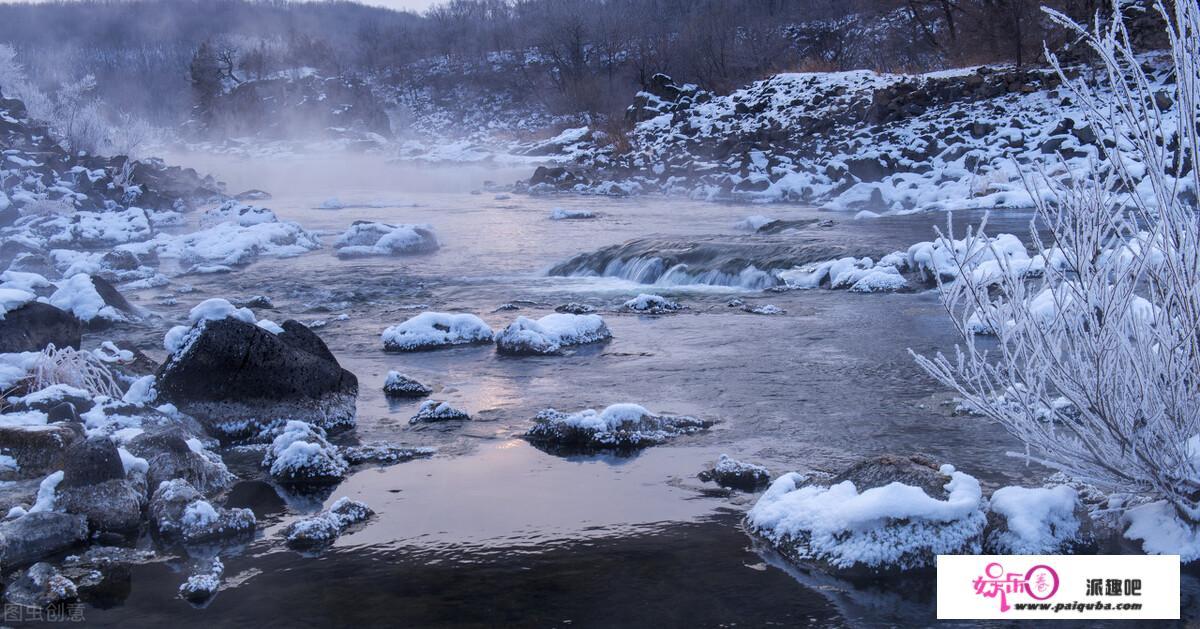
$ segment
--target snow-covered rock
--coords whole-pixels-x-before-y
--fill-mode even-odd
[[[150,514],[159,532],[165,536],[177,538],[187,542],[211,541],[253,533],[256,524],[255,517],[248,508],[227,509],[215,507],[185,481],[177,479],[162,483],[154,492],[150,502]]]
[[[566,449],[634,449],[655,445],[677,436],[689,434],[708,428],[713,423],[691,417],[654,414],[637,404],[614,404],[598,412],[592,408],[573,413],[564,413],[551,409],[542,410],[535,418],[535,424],[526,433],[526,438],[535,443]]]
[[[11,514],[9,518],[0,523],[0,562],[5,566],[24,565],[63,551],[85,540],[88,534],[88,524],[85,516],[45,510],[30,509],[27,513],[22,513],[15,517]]]
[[[301,421],[289,421],[271,443],[262,462],[263,467],[268,468],[273,478],[283,483],[330,483],[340,481],[346,473],[348,466],[336,447],[329,443],[321,430]]]
[[[155,387],[160,401],[172,403],[181,411],[200,420],[212,433],[226,437],[244,437],[277,423],[292,419],[302,419],[328,431],[354,425],[358,388],[357,377],[341,367],[318,336],[303,325],[293,321],[283,322],[284,333],[276,334],[233,316],[218,319],[201,319],[186,330],[174,344],[175,350],[158,371]]]
[[[386,443],[368,443],[340,448],[340,452],[344,459],[351,465],[373,464],[386,466],[411,460],[431,456],[437,451],[433,448],[427,447],[408,447],[398,446]]]
[[[216,594],[220,586],[221,577],[224,571],[224,565],[219,558],[214,557],[211,561],[207,562],[203,569],[191,574],[188,578],[179,588],[179,593],[182,598],[195,604],[205,603]]]
[[[991,554],[1064,554],[1081,541],[1081,505],[1076,491],[1066,484],[1048,488],[1029,488],[1017,486],[1008,486],[995,490],[989,502],[989,528],[985,535],[984,549]]]
[[[591,219],[597,217],[594,212],[587,210],[572,210],[561,208],[554,208],[549,217],[552,220],[570,220]]]
[[[792,560],[819,562],[838,570],[863,570],[868,571],[905,570],[932,566],[937,554],[971,554],[980,552],[985,521],[981,489],[976,479],[947,465],[935,468],[926,459],[885,457],[856,465],[826,484],[815,482],[809,475],[792,472],[777,478],[746,516],[747,527]]]
[[[413,424],[448,421],[467,421],[471,419],[469,414],[465,411],[451,406],[447,403],[433,400],[427,400],[421,404],[416,414],[410,419],[410,423]]]
[[[365,521],[372,516],[373,512],[366,504],[343,497],[337,501],[328,509],[314,516],[303,518],[292,523],[283,532],[287,544],[291,547],[299,549],[312,549],[330,545],[351,526]]]
[[[424,312],[397,325],[387,328],[382,335],[385,351],[417,351],[465,344],[492,343],[493,331],[476,315],[462,313],[456,314],[432,312]]]
[[[622,306],[623,310],[644,314],[661,314],[679,311],[685,307],[680,304],[661,295],[642,293],[635,297],[624,302]]]
[[[770,474],[768,469],[760,465],[743,462],[722,454],[715,465],[710,469],[702,471],[699,475],[700,480],[707,482],[714,482],[721,486],[748,491],[756,491],[770,482]]]
[[[383,388],[384,393],[389,396],[402,397],[423,397],[433,393],[431,388],[397,371],[392,370],[388,372]]]
[[[394,225],[383,223],[364,221],[357,221],[333,243],[339,257],[344,258],[428,253],[438,250],[439,243],[431,225],[410,225],[406,224]]]
[[[593,314],[577,315],[562,313],[555,313],[543,317],[535,321],[525,317],[519,317],[511,324],[495,336],[497,352],[516,355],[541,355],[556,354],[565,347],[596,342],[611,338],[611,333],[601,317]]]
[[[40,610],[53,606],[60,606],[75,600],[78,595],[76,584],[60,572],[58,568],[48,563],[39,562],[29,568],[5,588],[4,599],[6,605],[16,608],[25,607]]]

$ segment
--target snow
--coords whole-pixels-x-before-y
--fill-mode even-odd
[[[89,322],[96,319],[110,321],[123,321],[127,318],[118,310],[108,305],[97,291],[90,275],[79,273],[58,284],[58,289],[49,297],[48,304],[74,314],[80,321]]]
[[[48,288],[53,285],[43,276],[37,273],[13,271],[10,270],[0,273],[0,289],[16,289],[28,292],[33,292],[37,289],[42,288]],[[4,299],[0,298],[0,303]],[[14,309],[10,306],[9,310]]]
[[[61,401],[68,398],[75,398],[90,399],[92,394],[81,388],[62,383],[57,383],[27,394],[23,396],[8,398],[11,402],[30,406],[47,405],[48,403]]]
[[[0,320],[3,320],[7,312],[13,311],[36,299],[36,295],[26,290],[14,288],[4,288],[0,287]]]
[[[64,477],[64,472],[60,470],[48,475],[40,482],[34,505],[27,510],[19,506],[14,507],[6,514],[6,519],[23,516],[27,513],[49,512],[54,510],[56,501],[56,488],[62,481]]]
[[[381,334],[385,349],[391,351],[414,351],[456,345],[478,343],[491,343],[493,335],[492,330],[478,316],[462,313],[456,314],[432,312],[423,312],[395,326],[389,327]]]
[[[22,427],[46,425],[48,421],[48,417],[44,412],[33,410],[28,411],[12,412],[0,414],[0,427]]]
[[[220,586],[220,579],[224,571],[224,566],[219,558],[213,558],[207,572],[192,575],[179,587],[179,592],[182,597],[190,601],[197,602],[204,601],[216,594]]]
[[[882,292],[900,290],[908,287],[908,283],[894,264],[885,264],[882,259],[878,265],[870,258],[845,257],[780,272],[776,275],[789,287],[800,289],[813,289],[825,285],[832,289],[848,289],[852,292]],[[893,263],[897,258],[891,256],[884,258]]]
[[[522,316],[494,336],[498,351],[519,354],[552,354],[560,351],[563,347],[600,341],[611,337],[611,333],[601,317],[594,314],[579,315],[566,313],[555,313],[543,317],[535,321]]]
[[[256,322],[257,327],[261,328],[270,332],[273,334],[279,334],[285,331],[283,328],[272,320],[264,319]]]
[[[1080,528],[1080,523],[1074,512],[1079,503],[1077,492],[1066,484],[1050,488],[1028,488],[1017,486],[1002,487],[994,492],[990,501],[989,510],[1005,518],[1007,529],[989,540],[997,552],[1004,554],[1054,554],[1062,551],[1063,545],[1075,540]]]
[[[118,451],[126,476],[133,472],[138,472],[144,474],[148,473],[149,465],[146,459],[135,456],[123,447],[118,447]]]
[[[228,318],[232,318],[251,324],[257,324],[256,315],[248,308],[235,306],[227,300],[222,298],[210,298],[199,303],[189,311],[188,321],[189,325],[173,326],[164,337],[164,345],[168,352],[173,355],[179,353],[187,340],[198,335],[196,324],[208,320],[222,320]]]
[[[1200,559],[1200,533],[1194,528],[1181,521],[1176,515],[1173,507],[1166,500],[1160,500],[1133,507],[1125,512],[1121,520],[1128,525],[1124,533],[1124,537],[1131,540],[1141,540],[1143,551],[1149,554],[1179,554],[1181,563],[1187,563]]]
[[[567,220],[590,219],[597,217],[594,212],[587,210],[572,210],[561,208],[554,208],[549,217],[552,220]]]
[[[272,476],[278,480],[292,482],[332,479],[344,476],[348,466],[335,447],[326,440],[322,430],[302,421],[292,420],[287,422],[280,434],[275,437],[268,449],[263,461],[263,466],[268,467]]]
[[[894,567],[905,569],[919,566],[935,554],[960,554],[964,551],[979,552],[979,539],[986,521],[981,509],[982,493],[977,479],[946,465],[941,472],[952,477],[946,488],[949,494],[946,500],[933,499],[920,488],[896,482],[859,492],[852,481],[844,481],[829,487],[806,485],[807,476],[793,472],[775,480],[747,515],[747,522],[752,530],[778,545],[788,547],[802,558],[823,560],[840,569],[860,565],[873,568]]]
[[[393,225],[382,223],[361,221],[355,223],[333,243],[338,256],[342,258],[428,253],[439,249],[439,243],[431,225],[425,224],[417,225],[405,224]]]
[[[182,235],[158,234],[153,241],[162,257],[177,258],[186,265],[217,268],[241,266],[255,261],[261,257],[292,257],[321,248],[320,240],[316,234],[306,231],[297,223],[289,221],[265,220],[262,211],[238,216],[237,220],[251,223],[246,225],[231,221],[221,222],[202,230]]]
[[[135,380],[129,387],[122,397],[122,401],[133,404],[146,405],[152,403],[157,397],[157,392],[155,387],[156,379],[154,375],[148,375]]]
[[[0,353],[0,391],[10,389],[27,376],[42,356],[42,352],[21,352],[19,353]]]

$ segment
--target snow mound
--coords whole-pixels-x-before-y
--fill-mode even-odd
[[[268,448],[262,463],[276,480],[285,483],[324,483],[340,481],[345,475],[348,465],[336,448],[325,439],[324,430],[302,421],[292,420],[287,423]]]
[[[435,251],[440,247],[431,225],[411,225],[407,224],[393,225],[375,222],[357,221],[333,243],[339,258],[345,258],[427,253]]]
[[[195,232],[181,235],[160,234],[153,240],[161,256],[177,258],[184,264],[204,268],[236,267],[252,263],[261,257],[294,257],[321,247],[320,239],[316,234],[305,230],[297,223],[289,221],[279,221],[272,211],[253,207],[253,211],[240,209],[226,221]]]
[[[397,325],[387,328],[382,335],[385,351],[417,351],[456,345],[492,342],[493,332],[481,318],[471,314],[456,314],[432,312],[424,312]]]
[[[793,472],[776,479],[747,515],[746,522],[751,531],[765,538],[792,559],[821,561],[842,569],[861,566],[873,569],[895,569],[904,570],[930,566],[937,554],[971,554],[980,552],[985,517],[981,509],[982,495],[978,480],[945,464],[940,471],[950,477],[947,500],[932,498],[921,488],[897,482],[859,492],[852,481],[847,480],[828,487],[807,484],[808,476]]]
[[[283,531],[288,546],[299,549],[311,549],[329,545],[350,527],[371,518],[373,512],[366,504],[343,497],[328,509],[317,515],[295,521]]]
[[[1121,520],[1128,525],[1124,533],[1124,537],[1131,540],[1142,540],[1142,550],[1148,554],[1179,554],[1181,563],[1187,563],[1200,559],[1200,534],[1196,529],[1180,520],[1172,506],[1165,499],[1137,506],[1126,511]]]
[[[388,372],[383,388],[384,392],[389,396],[406,397],[422,397],[433,393],[431,388],[395,370]]]
[[[544,355],[557,353],[564,347],[601,341],[612,337],[611,333],[601,317],[593,314],[581,315],[562,313],[555,313],[543,317],[535,321],[525,317],[518,317],[512,324],[494,336],[498,351],[505,354],[524,355]]]
[[[1061,485],[1051,488],[1028,488],[1016,486],[1004,487],[995,491],[990,499],[989,511],[1004,520],[1004,526],[989,533],[985,543],[988,551],[997,554],[1058,554],[1066,550],[1070,544],[1078,541],[1081,523],[1076,516],[1076,510],[1079,505],[1078,493],[1070,486]]]
[[[660,314],[679,311],[684,308],[681,304],[669,299],[656,294],[647,294],[643,293],[623,303],[622,308],[627,311],[635,312],[645,314]]]
[[[469,415],[466,411],[452,407],[448,403],[431,400],[426,400],[420,407],[415,415],[410,419],[410,423],[414,424],[447,421],[467,421],[471,419]]]
[[[278,222],[278,218],[273,211],[263,207],[240,203],[236,201],[227,201],[220,206],[206,211],[201,216],[201,225],[214,225],[226,222],[245,227],[266,223]]]
[[[58,288],[48,299],[49,304],[65,311],[70,312],[77,318],[85,322],[90,322],[97,319],[107,321],[126,321],[125,315],[115,308],[107,304],[96,288],[90,275],[79,273],[59,283]]]
[[[612,405],[599,412],[591,408],[570,414],[547,408],[535,417],[535,425],[526,432],[526,438],[535,443],[543,443],[564,448],[583,448],[617,449],[642,448],[658,444],[677,436],[694,433],[712,426],[710,422],[686,416],[657,415],[638,405],[625,403]]]
[[[552,220],[573,220],[592,219],[597,216],[594,212],[587,210],[570,210],[562,208],[554,208],[549,217]]]

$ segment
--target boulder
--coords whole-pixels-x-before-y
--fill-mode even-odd
[[[111,480],[124,480],[125,470],[116,446],[107,437],[96,437],[73,444],[65,453],[64,477],[59,489],[91,486]]]
[[[148,464],[147,486],[157,488],[162,482],[182,478],[205,496],[211,496],[228,488],[235,479],[220,457],[201,448],[197,441],[188,441],[195,438],[177,427],[172,427],[158,432],[147,432],[137,436],[129,442],[127,448],[134,455],[146,460]]]
[[[331,430],[353,426],[358,385],[355,375],[341,368],[315,334],[301,334],[295,326],[285,323],[285,334],[277,335],[244,321],[227,318],[219,320],[202,320],[191,329],[182,345],[160,368],[155,376],[159,399],[175,404],[181,411],[197,418],[214,434],[225,439],[248,436],[284,419],[303,418],[324,429]]]
[[[569,414],[550,409],[540,412],[535,418],[535,424],[525,434],[526,439],[538,446],[559,451],[589,450],[600,449],[633,450],[658,444],[675,437],[700,431],[712,426],[712,422],[690,417],[655,414],[636,404],[614,404],[599,412],[589,409]]]
[[[271,476],[281,483],[298,484],[323,484],[340,482],[349,467],[336,448],[325,439],[324,431],[307,423],[299,421],[289,421],[267,449],[262,465],[270,470]]]
[[[60,487],[56,496],[56,507],[66,512],[85,516],[91,531],[126,533],[136,531],[141,524],[143,511],[146,505],[145,481],[121,479],[114,479],[80,487]]]
[[[17,518],[0,522],[0,570],[6,571],[14,567],[27,564],[67,549],[85,540],[88,533],[87,520],[85,516],[58,512],[42,511],[26,514]]]
[[[30,302],[21,307],[6,313],[0,321],[0,353],[40,351],[51,343],[57,347],[68,347],[79,348],[83,329],[82,323],[71,314],[48,304],[37,302]]]
[[[389,371],[383,387],[383,391],[387,396],[412,398],[417,397],[423,397],[431,394],[433,389],[407,376],[396,371]]]
[[[470,421],[470,414],[465,411],[451,406],[447,403],[433,400],[428,400],[423,402],[418,411],[410,420],[410,424],[416,424],[449,421]]]
[[[11,457],[16,461],[17,469],[7,473],[0,473],[0,478],[7,480],[18,478],[40,478],[52,472],[63,468],[65,452],[77,442],[81,440],[81,433],[70,425],[59,423],[52,423],[44,425],[20,426],[0,426],[0,453]]]

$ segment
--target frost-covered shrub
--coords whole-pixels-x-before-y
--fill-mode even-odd
[[[1084,105],[1089,126],[1117,141],[1102,148],[1109,169],[1094,168],[1091,178],[1059,180],[1045,175],[1028,179],[1039,225],[1054,237],[1048,245],[1033,231],[1034,256],[1053,261],[1036,280],[1017,272],[1020,261],[1004,254],[1009,247],[986,236],[986,225],[966,233],[961,250],[950,252],[944,264],[956,269],[957,282],[942,284],[943,299],[964,342],[954,356],[916,357],[920,366],[957,392],[968,407],[1007,428],[1026,448],[1020,454],[1106,492],[1138,495],[1153,502],[1130,512],[1129,537],[1143,540],[1148,552],[1180,552],[1185,560],[1200,558],[1200,436],[1200,397],[1196,386],[1200,362],[1200,224],[1197,220],[1196,194],[1200,189],[1200,133],[1195,122],[1200,116],[1200,8],[1194,2],[1154,3],[1155,8],[1169,23],[1170,52],[1175,72],[1175,111],[1164,112],[1120,19],[1090,32],[1055,13],[1051,16],[1085,40],[1100,57],[1107,80],[1105,96],[1085,83],[1063,79],[1074,100]],[[996,273],[970,274],[971,252],[987,250],[996,263]],[[997,335],[986,347],[977,343],[974,332],[985,330]]]

